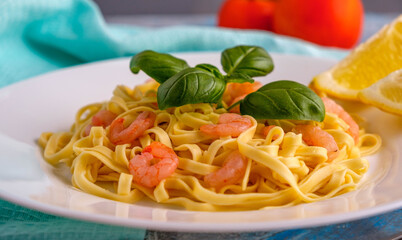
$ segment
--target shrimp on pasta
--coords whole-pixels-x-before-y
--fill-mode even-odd
[[[149,146],[145,147],[141,154],[135,155],[133,159],[130,160],[129,169],[130,172],[133,176],[133,181],[147,187],[154,187],[160,183],[164,179],[172,175],[176,169],[178,165],[178,158],[175,152],[170,148],[159,142],[152,142]]]
[[[368,168],[368,162],[360,152],[374,152],[381,144],[381,139],[377,135],[359,131],[359,127],[345,111],[331,99],[323,98],[328,115],[323,122],[285,119],[259,119],[231,112],[214,104],[204,103],[183,105],[162,110],[157,107],[157,90],[159,83],[150,81],[134,88],[119,86],[114,91],[111,99],[105,102],[88,105],[79,110],[74,123],[70,130],[55,133],[47,132],[40,135],[39,142],[43,149],[44,158],[51,164],[64,163],[72,169],[72,185],[87,193],[123,202],[133,203],[145,197],[160,204],[175,205],[189,210],[202,211],[237,211],[262,209],[270,207],[287,206],[326,199],[351,191],[357,187]],[[251,92],[255,91],[262,85],[256,81],[254,84],[229,84],[227,92],[223,96],[224,105],[229,105]],[[357,144],[358,138],[371,140],[363,145]]]
[[[262,83],[258,81],[255,81],[252,83],[247,82],[243,83],[231,83],[227,85],[227,88],[223,96],[224,102],[225,100],[228,104],[230,106],[245,98],[246,95],[253,92],[257,91],[261,86],[262,88]],[[236,106],[229,111],[232,113],[240,113],[240,109],[239,106]]]
[[[236,137],[246,130],[252,126],[251,120],[238,114],[232,113],[225,113],[221,115],[220,114],[219,119],[217,124],[204,125],[200,127],[200,131],[210,136],[215,137],[224,137],[229,136]]]
[[[244,175],[246,170],[247,164],[247,159],[241,155],[239,151],[234,151],[229,154],[225,161],[220,169],[215,172],[209,174],[204,177],[204,180],[207,185],[213,187],[218,188],[218,189],[224,186],[237,183]]]
[[[124,118],[118,118],[113,121],[110,126],[110,138],[111,142],[117,145],[122,144],[127,144],[132,142],[144,133],[144,131],[152,127],[154,123],[156,115],[152,112],[148,111],[145,111],[138,115],[138,117],[126,128],[124,128]]]

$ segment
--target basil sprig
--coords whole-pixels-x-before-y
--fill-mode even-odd
[[[230,76],[234,74],[240,74],[245,75],[251,77],[264,76],[273,71],[274,67],[273,61],[268,53],[262,48],[254,46],[239,46],[227,49],[222,52],[221,63],[223,68],[226,73]]]
[[[223,79],[224,77],[217,67],[213,66],[214,65],[203,63],[205,64],[199,64],[195,66],[195,68],[202,69],[209,72],[215,76],[217,78]]]
[[[254,82],[253,77],[264,76],[273,71],[274,65],[269,54],[262,48],[255,46],[238,46],[222,51],[221,62],[225,75],[215,66],[205,63],[191,67],[183,60],[168,54],[163,54],[148,50],[133,56],[130,63],[130,68],[133,73],[137,73],[141,70],[161,84],[158,89],[157,94],[158,107],[162,110],[171,107],[176,107],[188,104],[203,103],[216,103],[221,106],[222,97],[228,83],[233,82],[239,83]],[[250,115],[257,119],[284,119],[307,120],[323,121],[325,114],[325,110],[323,102],[314,92],[304,85],[291,81],[283,80],[267,84],[255,92],[249,94],[239,102],[241,114]]]
[[[186,104],[203,103],[218,103],[222,96],[226,86],[226,82],[221,78],[214,77],[214,74],[201,68],[187,68],[170,78],[158,87],[157,97],[158,107],[161,109],[165,109],[171,107],[181,106]]]
[[[138,73],[141,69],[149,76],[156,80],[157,82],[162,83],[174,75],[185,69],[189,68],[187,62],[181,59],[175,57],[169,54],[158,53],[150,50],[146,50],[137,54],[138,55],[133,56],[130,62],[130,68],[133,73]]]
[[[279,81],[273,82],[265,85],[255,92],[248,94],[244,99],[240,101],[240,113],[246,115],[250,115],[257,119],[283,119],[306,120],[310,120],[322,122],[325,116],[325,107],[320,97],[316,95],[313,91],[304,85],[293,81],[283,80]]]
[[[157,96],[158,105],[161,110],[171,107],[176,107],[188,104],[201,103],[216,103],[220,104],[227,82],[255,82],[251,77],[258,76],[264,76],[271,72],[273,68],[273,63],[271,57],[263,48],[255,46],[238,46],[223,51],[221,58],[222,67],[227,74],[222,74],[217,67],[210,64],[199,64],[194,68],[190,68],[184,60],[174,57],[168,54],[163,54],[148,50],[139,53],[131,58],[130,67],[132,72],[137,73],[141,70],[161,84],[158,89]]]

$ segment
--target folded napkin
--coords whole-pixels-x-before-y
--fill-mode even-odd
[[[0,5],[0,87],[8,85],[39,74],[66,67],[89,62],[132,55],[146,49],[165,52],[202,51],[221,51],[226,48],[242,44],[263,46],[268,52],[308,55],[312,56],[338,59],[345,56],[346,52],[334,49],[324,48],[298,40],[282,37],[263,31],[246,31],[223,29],[212,27],[179,26],[153,29],[147,28],[110,25],[106,24],[97,6],[92,1],[78,0],[1,0]],[[17,239],[57,239],[61,238],[104,239],[143,239],[146,231],[88,223],[56,217],[31,210],[0,200],[1,229],[0,234],[0,239],[8,238]]]

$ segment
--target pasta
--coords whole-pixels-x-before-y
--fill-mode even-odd
[[[217,123],[226,110],[207,103],[186,105],[165,110],[159,110],[156,103],[156,91],[159,85],[154,81],[149,81],[132,89],[125,86],[117,86],[110,101],[86,105],[79,110],[70,131],[54,133],[46,132],[40,136],[39,143],[43,148],[44,159],[51,164],[63,163],[71,167],[73,186],[87,193],[122,202],[133,203],[145,197],[159,203],[177,205],[189,210],[204,211],[224,211],[251,210],[313,202],[329,198],[354,190],[369,167],[368,161],[363,156],[372,154],[381,147],[381,138],[360,128],[358,144],[347,131],[349,126],[337,114],[327,113],[323,122],[287,120],[256,120],[249,116],[244,116],[252,125],[236,137],[212,137],[200,131],[201,126]],[[139,155],[153,142],[159,142],[175,151],[178,157],[178,165],[173,174],[163,179],[154,187],[148,187],[133,181],[133,174],[129,171],[130,160]],[[130,144],[112,144],[110,126],[90,126],[93,116],[103,110],[108,110],[129,123],[134,121],[142,112],[152,112],[155,116],[154,124]],[[220,187],[212,187],[206,182],[204,177],[221,169],[226,160],[233,151],[238,151],[244,158],[245,162],[241,178],[233,183]],[[297,124],[319,126],[334,138],[339,149],[335,158],[329,162],[327,149],[323,147],[307,145],[301,135],[292,131]],[[263,131],[266,125],[272,126],[265,137]]]

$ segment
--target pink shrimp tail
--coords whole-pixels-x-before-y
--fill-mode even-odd
[[[254,92],[258,90],[262,85],[262,83],[257,81],[252,82],[254,83],[247,82],[241,83],[232,83],[228,84],[226,94],[229,94],[233,99],[243,95],[246,95],[252,92]]]
[[[327,149],[328,160],[331,161],[337,157],[339,153],[339,149],[337,144],[335,140],[332,135],[331,135],[317,126],[309,125],[296,125],[293,130],[294,132],[298,134],[302,134],[302,138],[305,143],[310,146],[316,146],[323,147]]]
[[[105,128],[110,125],[117,116],[116,114],[110,111],[106,110],[101,110],[98,112],[92,117],[91,124],[88,125],[85,129],[85,136],[88,136],[90,133],[91,128],[94,126],[101,126],[104,128]]]
[[[270,125],[263,128],[263,134],[265,138],[267,135],[268,135],[272,128],[276,127],[276,125]],[[274,134],[276,135],[273,135],[272,140],[274,140],[278,139],[279,135],[278,134]]]
[[[230,104],[230,106],[243,99],[250,93],[257,91],[262,85],[262,83],[257,81],[253,82],[255,83],[244,82],[246,83],[231,83],[227,85],[227,88],[224,94],[224,100],[226,100],[226,102]],[[241,106],[237,105],[230,110],[231,113],[240,113],[240,107]]]
[[[344,120],[345,123],[349,125],[349,129],[347,131],[353,138],[356,144],[359,140],[359,126],[349,114],[339,105],[334,101],[331,99],[326,97],[322,97],[323,102],[325,106],[327,112],[333,113],[343,120]]]
[[[229,110],[230,113],[239,113],[240,115],[240,104],[238,104],[238,105],[234,107]],[[230,105],[232,105],[243,99],[248,95],[246,94],[235,98]]]
[[[214,124],[204,125],[200,127],[200,131],[212,137],[224,137],[228,136],[237,137],[243,132],[252,127],[252,122],[249,118],[241,116],[242,115],[231,113],[225,113],[219,116],[218,124]]]
[[[101,126],[106,127],[110,125],[117,116],[117,114],[107,110],[102,110],[93,116],[92,121],[92,125],[97,126]]]
[[[247,160],[239,151],[235,151],[230,153],[223,164],[221,168],[215,172],[209,174],[204,177],[204,181],[208,186],[217,188],[218,189],[225,186],[233,184],[239,182],[244,175],[246,170],[247,164]]]
[[[124,118],[120,118],[116,119],[111,123],[110,130],[110,139],[112,143],[116,145],[127,144],[132,143],[136,139],[142,135],[145,131],[153,126],[155,121],[156,116],[155,113],[148,111],[144,111],[131,123],[129,127],[124,128]]]
[[[133,181],[146,187],[154,187],[158,185],[162,180],[172,175],[177,168],[179,161],[177,156],[175,152],[170,148],[163,144],[159,142],[152,142],[149,146],[145,147],[142,153],[134,156],[134,158],[130,160],[129,166],[129,170],[133,177]]]

